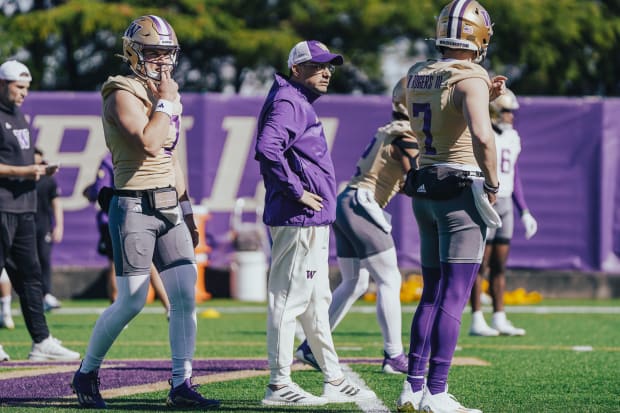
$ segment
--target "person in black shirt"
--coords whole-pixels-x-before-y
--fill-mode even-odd
[[[81,355],[62,346],[59,341],[50,335],[43,309],[43,293],[41,267],[37,253],[35,216],[36,208],[36,181],[45,175],[53,175],[59,168],[34,164],[34,147],[30,134],[29,125],[19,109],[28,93],[32,78],[27,67],[19,62],[12,60],[0,65],[0,270],[5,267],[12,284],[20,299],[21,310],[29,333],[34,343],[27,358],[34,361],[53,360],[78,360]]]

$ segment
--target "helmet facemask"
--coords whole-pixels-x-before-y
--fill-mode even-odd
[[[174,31],[166,20],[157,16],[151,15],[140,17],[132,22],[125,32],[123,38],[123,58],[129,65],[132,71],[141,79],[146,80],[161,81],[161,71],[167,71],[172,74],[177,64],[180,48]]]
[[[129,42],[128,46],[135,55],[136,59],[135,65],[130,63],[130,67],[135,74],[140,78],[144,80],[152,80],[157,82],[161,81],[161,71],[167,71],[172,75],[177,64],[179,51],[179,47],[151,46],[147,46],[125,39],[124,40]]]

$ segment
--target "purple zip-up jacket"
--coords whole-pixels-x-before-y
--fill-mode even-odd
[[[263,222],[269,226],[316,226],[329,225],[335,221],[335,209],[336,187],[334,167],[329,153],[322,125],[312,105],[319,95],[299,84],[289,81],[284,75],[276,74],[274,82],[266,99],[259,116],[255,158],[259,163],[266,190]],[[299,202],[304,190],[321,196],[323,207],[321,211],[315,211]]]

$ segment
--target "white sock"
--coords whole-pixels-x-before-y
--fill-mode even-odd
[[[475,324],[482,324],[482,323],[486,324],[483,313],[481,310],[477,310],[479,311],[474,311],[472,314],[472,323]]]
[[[4,314],[10,314],[11,312],[11,306],[12,298],[9,294],[9,296],[2,297],[0,298],[1,312]]]
[[[506,313],[503,311],[499,311],[494,313],[493,314],[493,320],[494,324],[502,324],[506,322],[507,320]]]

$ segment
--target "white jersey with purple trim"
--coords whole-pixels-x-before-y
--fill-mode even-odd
[[[499,129],[502,133],[495,132],[495,138],[497,153],[497,172],[500,185],[499,191],[497,197],[510,197],[514,191],[515,165],[521,150],[521,146],[520,137],[516,130],[510,125],[506,124],[499,124],[495,129]]]

